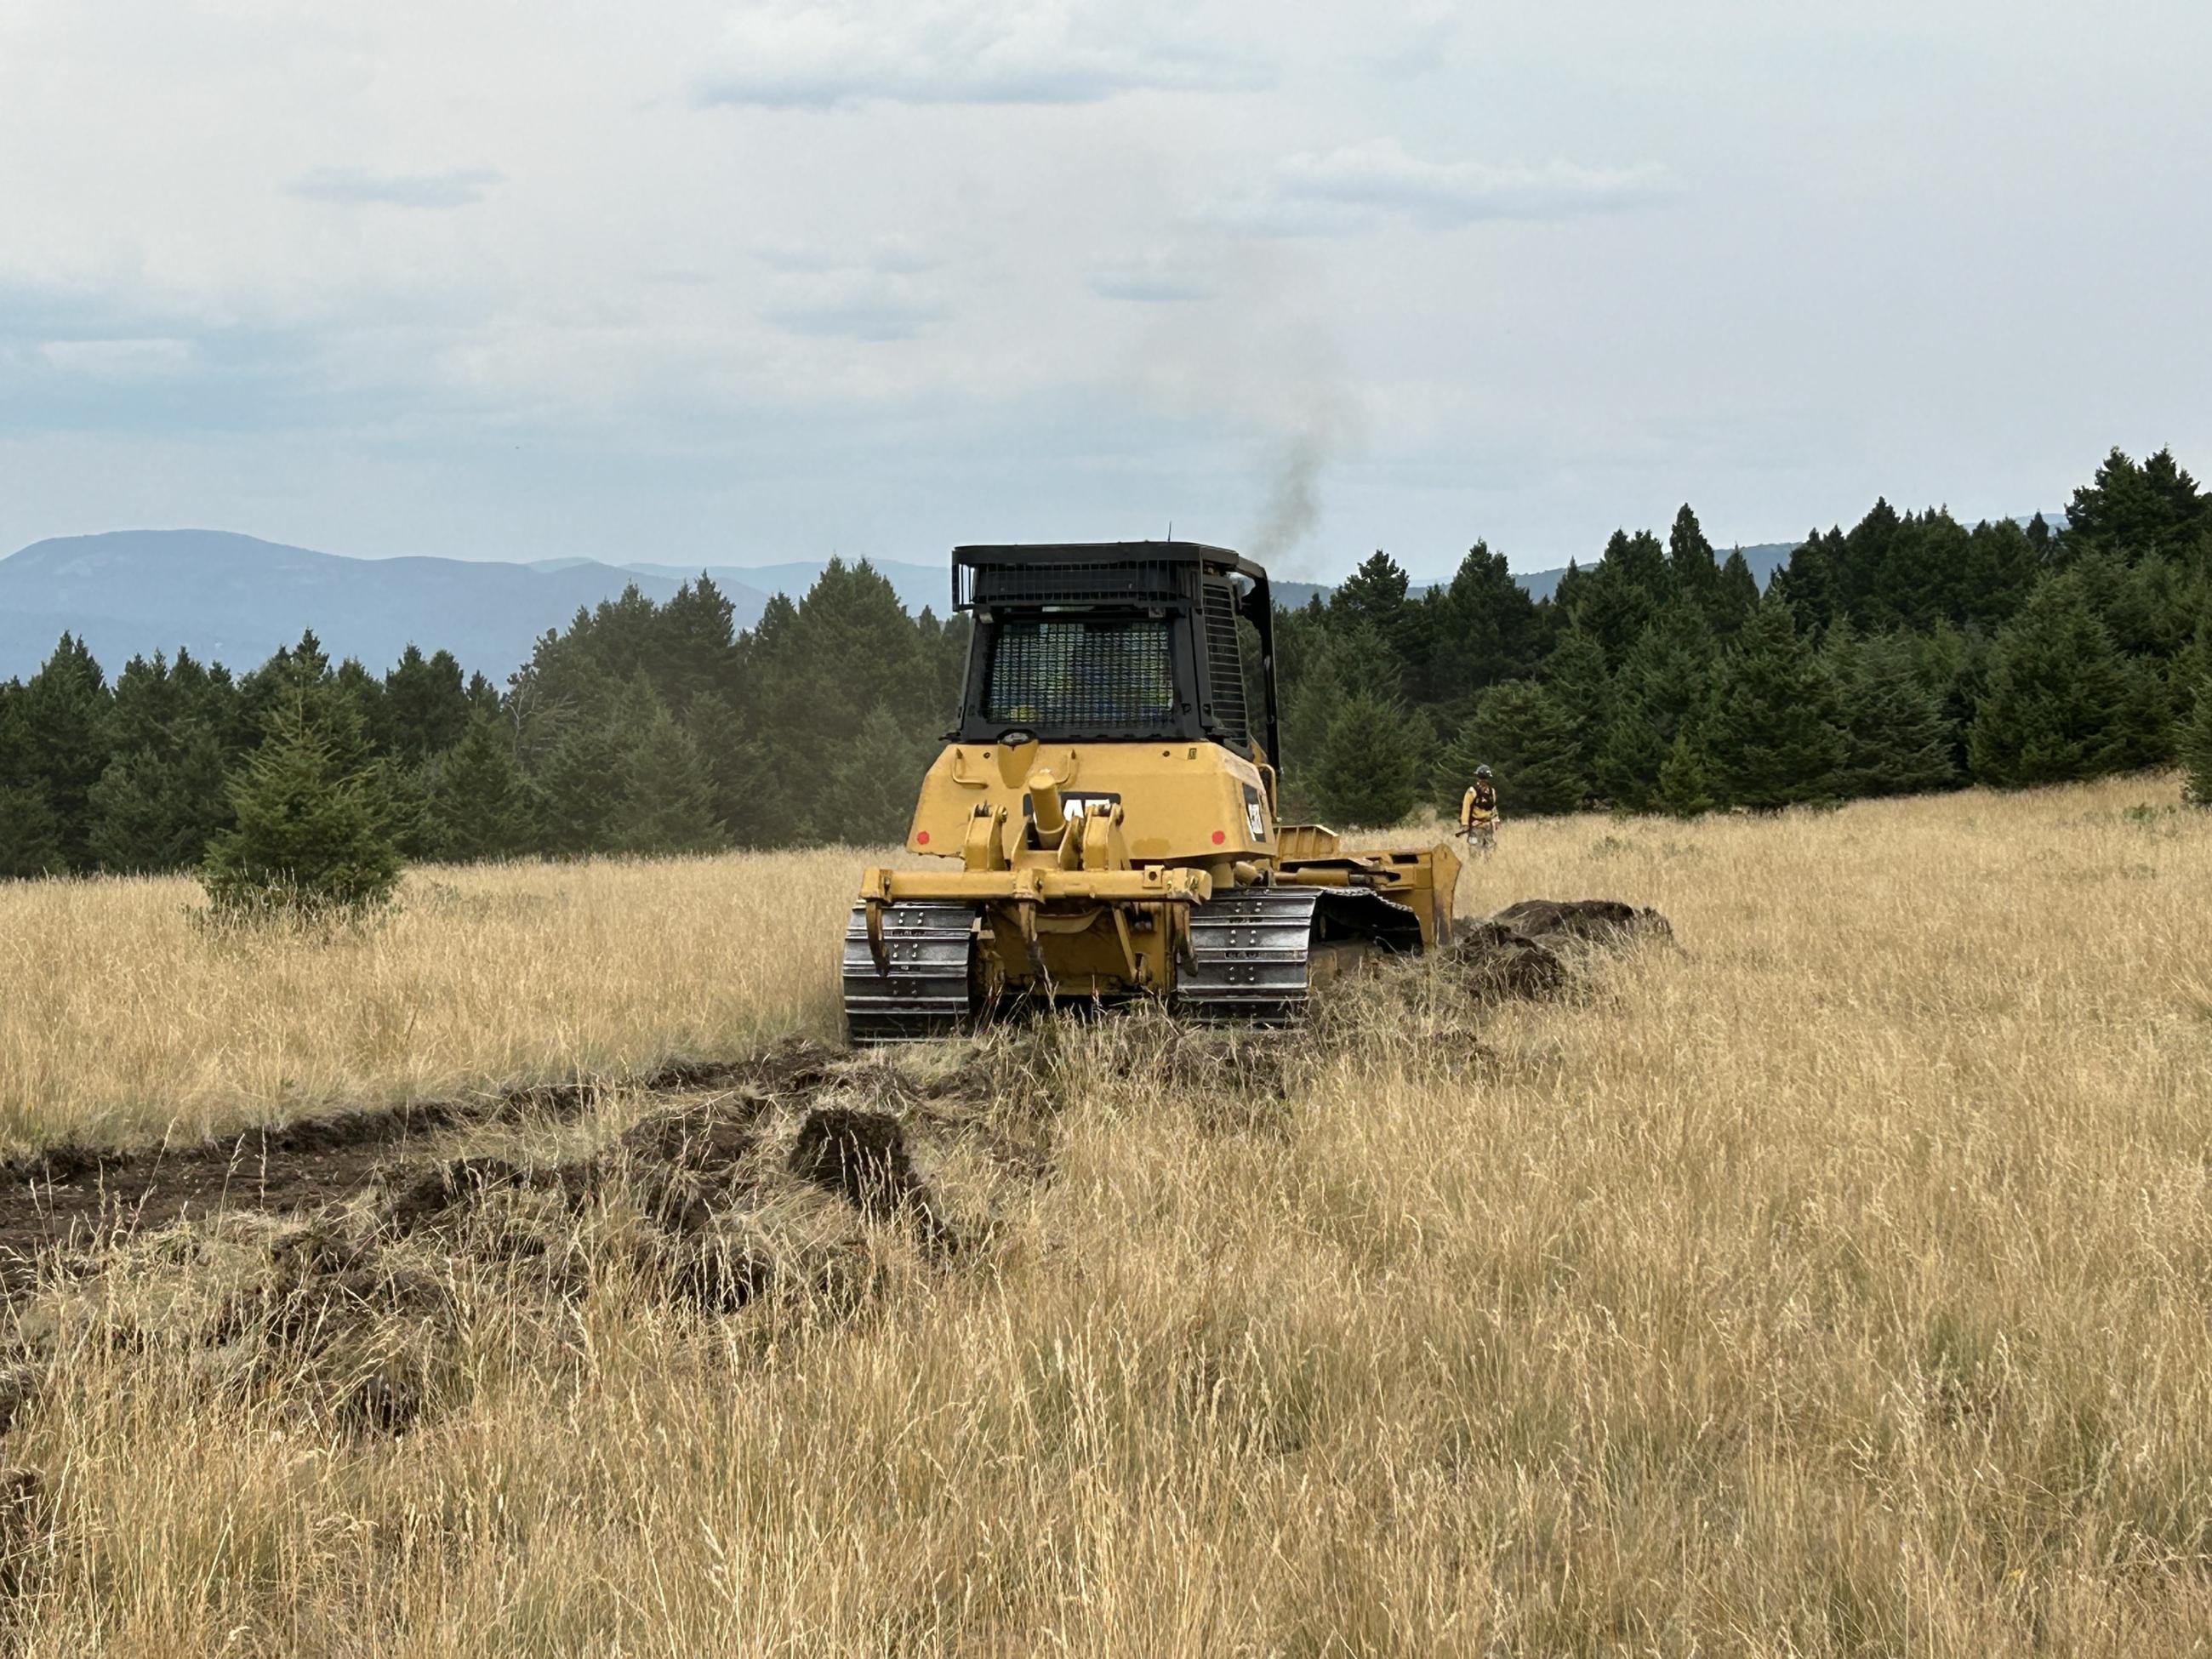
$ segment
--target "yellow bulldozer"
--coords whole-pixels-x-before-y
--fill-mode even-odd
[[[1151,996],[1194,1020],[1288,1024],[1302,1019],[1316,986],[1375,956],[1428,950],[1449,939],[1459,862],[1447,844],[1414,851],[1348,849],[1330,829],[1278,822],[1279,750],[1270,587],[1263,568],[1231,551],[1189,542],[962,547],[952,554],[953,605],[974,624],[957,725],[924,780],[906,848],[946,860],[942,868],[867,870],[844,938],[842,975],[848,1036],[860,1044],[952,1035],[1020,1000],[1100,1003]]]

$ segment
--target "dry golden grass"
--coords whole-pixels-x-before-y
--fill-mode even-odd
[[[182,1138],[292,1115],[331,1103],[429,1099],[477,1087],[642,1070],[676,1054],[726,1053],[785,1032],[834,1037],[839,1028],[834,938],[841,932],[864,854],[833,848],[804,854],[732,854],[710,860],[431,868],[409,872],[397,914],[329,939],[212,931],[197,919],[205,902],[196,884],[177,878],[0,884],[0,1146]]]
[[[315,1409],[310,1378],[250,1365],[266,1332],[220,1347],[164,1339],[143,1298],[262,1271],[272,1223],[142,1243],[107,1298],[53,1291],[21,1316],[50,1351],[50,1378],[6,1443],[46,1485],[6,1565],[25,1653],[2157,1655],[2212,1651],[2212,817],[2127,809],[2171,787],[2119,782],[2009,798],[1972,794],[1754,822],[1509,823],[1501,853],[1468,878],[1467,909],[1530,895],[1620,896],[1667,910],[1681,942],[1601,968],[1590,995],[1468,1014],[1437,973],[1363,988],[1346,1030],[1298,1062],[1282,1100],[1193,1086],[1157,1021],[1109,1022],[1037,1046],[995,1109],[1049,1134],[1050,1178],[994,1185],[950,1143],[924,1172],[996,1212],[996,1225],[947,1260],[901,1228],[781,1198],[745,1224],[784,1229],[817,1272],[731,1316],[672,1308],[630,1267],[619,1203],[574,1222],[581,1290],[549,1301],[518,1270],[463,1251],[423,1260],[449,1293],[431,1411],[398,1437],[349,1430]],[[165,933],[179,890],[126,884],[0,893],[11,967],[0,1058],[22,1135],[163,1123],[179,1097],[209,1121],[307,1097],[612,1066],[832,1021],[827,957],[850,860],[826,856],[431,876],[478,902],[416,910],[369,942],[231,958],[182,927]],[[13,1006],[29,961],[62,963],[29,1019]],[[572,1138],[615,1133],[630,1109],[614,1096]],[[388,1316],[379,1339],[404,1346],[421,1328]]]

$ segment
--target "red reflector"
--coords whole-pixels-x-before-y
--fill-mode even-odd
[[[1214,844],[1223,844],[1226,838],[1224,831],[1218,830],[1212,832],[1212,838]]]
[[[930,840],[929,833],[926,830],[917,832],[916,839],[917,844],[927,845]]]

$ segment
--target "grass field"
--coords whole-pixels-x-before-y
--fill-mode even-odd
[[[374,1243],[366,1211],[313,1223],[252,1214],[126,1243],[13,1303],[22,1398],[0,1457],[37,1475],[36,1493],[0,1511],[10,1639],[26,1654],[2174,1654],[2212,1649],[2212,815],[2172,811],[2170,780],[2003,796],[1973,793],[1759,820],[1517,823],[1461,893],[1468,913],[1524,896],[1616,896],[1664,910],[1680,941],[1598,964],[1583,995],[1476,1007],[1434,969],[1363,986],[1326,1034],[1240,1078],[1153,1020],[1115,1021],[990,1048],[973,1085],[942,1052],[900,1063],[967,1092],[924,1098],[854,1075],[906,1115],[949,1237],[765,1173],[712,1235],[775,1256],[773,1288],[729,1312],[672,1295],[640,1248],[647,1206],[619,1182],[568,1211],[520,1190],[490,1224]],[[641,1074],[662,1059],[835,1030],[831,955],[858,854],[414,873],[401,915],[359,939],[236,943],[191,926],[182,883],[0,886],[0,1112],[15,1146],[198,1134],[343,1101],[431,1096],[535,1079]],[[650,1121],[653,1101],[610,1087],[579,1116],[488,1127],[468,1146],[551,1165]],[[332,1407],[398,1365],[421,1393],[400,1423]],[[796,1110],[779,1103],[743,1156],[781,1170]]]
[[[185,1139],[337,1103],[419,1099],[508,1083],[630,1072],[673,1054],[726,1052],[786,1033],[834,1037],[838,1030],[836,946],[865,854],[840,850],[659,863],[538,864],[410,871],[396,915],[328,940],[212,932],[197,920],[205,901],[195,882],[176,878],[0,884],[0,1144],[13,1151],[75,1139],[104,1143],[169,1136]]]

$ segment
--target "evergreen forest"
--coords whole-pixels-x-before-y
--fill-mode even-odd
[[[2212,802],[2212,500],[2166,451],[2139,462],[2116,450],[2073,495],[2063,524],[1960,523],[1943,508],[1901,513],[1881,500],[1852,528],[1811,532],[1763,592],[1740,554],[1720,555],[1686,505],[1664,534],[1619,532],[1540,602],[1511,578],[1504,556],[1478,542],[1449,581],[1418,592],[1397,561],[1378,550],[1331,593],[1277,617],[1286,814],[1382,826],[1431,805],[1449,811],[1475,764],[1492,765],[1507,816],[1588,809],[1687,815],[1984,785],[2014,787],[2180,763],[2192,798]],[[802,600],[777,597],[750,630],[705,577],[659,605],[632,591],[545,635],[503,688],[414,647],[384,673],[326,656],[313,633],[242,674],[180,653],[131,659],[112,676],[68,635],[34,675],[0,684],[0,876],[202,870],[213,893],[284,870],[303,837],[363,893],[387,888],[396,864],[896,840],[957,701],[968,632],[962,619],[910,615],[868,564],[835,562]]]

